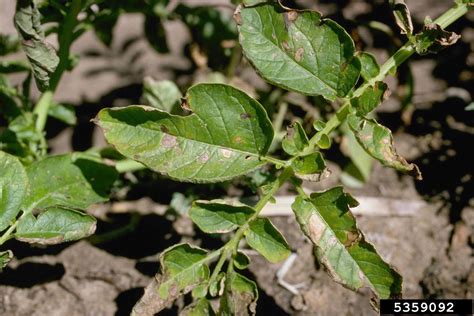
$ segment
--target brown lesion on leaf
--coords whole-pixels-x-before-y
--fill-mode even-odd
[[[283,41],[282,44],[283,49],[287,51],[289,51],[291,49],[287,41]]]
[[[242,144],[242,142],[243,142],[241,137],[239,136],[235,136],[234,138],[234,142],[238,144]]]
[[[192,112],[192,109],[190,105],[190,101],[189,99],[190,97],[188,95],[183,98],[181,98],[181,108],[186,111],[191,112]]]
[[[361,233],[357,230],[352,230],[354,231],[348,231],[346,234],[346,239],[344,243],[343,243],[346,248],[350,248],[351,247],[360,241],[362,237]]]
[[[238,26],[242,25],[242,20],[241,13],[242,5],[238,5],[233,15],[233,18],[236,23]]]
[[[165,148],[171,148],[177,145],[177,138],[174,136],[169,134],[165,134],[162,139],[161,142],[161,146]]]
[[[302,59],[304,53],[304,49],[305,48],[302,47],[298,48],[295,54],[295,60],[298,62],[300,62]]]
[[[209,159],[210,158],[208,153],[206,152],[204,152],[198,159],[199,162],[202,163],[206,163]]]
[[[251,119],[252,117],[249,113],[245,112],[245,113],[240,114],[240,119]]]

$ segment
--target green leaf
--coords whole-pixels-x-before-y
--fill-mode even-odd
[[[231,231],[246,223],[247,221],[255,212],[251,207],[244,205],[230,205],[221,200],[215,200],[211,201],[195,201],[189,212],[189,215],[193,222],[203,231],[207,233],[226,233]]]
[[[367,81],[375,77],[379,74],[380,70],[380,68],[375,58],[372,54],[365,52],[359,52],[358,55],[361,65],[361,75],[364,80]]]
[[[282,147],[284,151],[290,155],[296,155],[300,153],[308,146],[309,142],[308,138],[303,128],[299,122],[295,122],[287,128],[287,132],[282,141]]]
[[[423,30],[415,36],[415,48],[418,54],[423,55],[433,53],[437,53],[446,47],[455,44],[461,36],[453,32],[449,32],[444,30],[440,25],[433,23],[429,23],[423,26]]]
[[[28,179],[24,168],[18,158],[17,158],[0,150],[0,232],[7,228],[11,224],[19,212],[24,197],[27,191],[28,185]]]
[[[373,85],[364,90],[364,92],[358,97],[352,98],[350,102],[352,106],[356,109],[357,114],[361,116],[365,116],[377,107],[381,103],[387,98],[387,85],[383,82],[378,81]]]
[[[36,217],[30,213],[20,219],[17,228],[15,235],[14,233],[15,238],[21,241],[31,243],[49,245],[81,239],[91,235],[95,232],[96,226],[96,221],[94,217],[75,210],[56,207],[46,209],[46,210]]]
[[[77,120],[74,107],[70,105],[59,104],[54,102],[53,101],[48,111],[48,115],[57,119],[69,125],[76,125],[77,121]]]
[[[326,123],[324,121],[320,120],[315,120],[313,123],[313,128],[317,131],[321,131],[326,127]]]
[[[285,10],[276,4],[265,4],[249,8],[239,7],[234,16],[239,27],[241,45],[244,53],[262,77],[271,83],[286,89],[310,95],[321,95],[330,100],[346,96],[356,83],[360,72],[360,60],[354,56],[355,49],[353,41],[344,29],[334,21],[322,18],[318,12],[308,11]]]
[[[335,281],[348,288],[356,291],[364,287],[369,287],[381,299],[401,297],[402,279],[400,275],[378,255],[374,247],[366,241],[361,231],[357,228],[355,218],[348,208],[359,204],[348,194],[343,192],[342,187],[336,187],[326,191],[312,194],[310,198],[298,196],[292,207],[302,231],[308,236],[315,246],[315,252],[318,259],[326,268]]]
[[[92,204],[107,201],[109,194],[109,190],[116,179],[118,175],[116,170],[112,167],[104,164],[99,160],[89,155],[81,153],[69,154],[49,157],[32,164],[27,168],[27,172],[30,184],[30,190],[23,204],[24,208],[46,208],[52,206],[63,206],[82,209],[86,208]]]
[[[247,242],[251,247],[257,251],[269,261],[273,263],[276,263],[285,259],[290,255],[291,251],[285,239],[267,218],[257,218],[249,223],[249,230],[247,230],[245,234]]]
[[[0,34],[0,56],[4,56],[13,53],[17,52],[20,48],[20,42],[18,36],[11,34]]]
[[[0,272],[2,272],[3,268],[5,268],[11,260],[13,258],[13,254],[12,251],[8,250],[6,251],[4,251],[0,252]]]
[[[292,166],[295,172],[295,175],[299,178],[310,181],[320,181],[330,174],[326,168],[326,164],[322,155],[320,152],[314,152],[314,153],[304,156],[297,157],[292,163]]]
[[[38,87],[40,91],[45,91],[49,86],[50,77],[57,67],[59,62],[59,58],[54,48],[48,43],[45,40],[44,34],[41,28],[40,18],[40,14],[33,1],[31,0],[19,0],[17,3],[17,7],[14,19],[15,25],[22,40],[22,47],[31,64],[33,73]]]
[[[0,61],[0,73],[9,74],[13,73],[29,71],[31,69],[30,68],[29,64],[23,61],[20,61],[14,60],[12,61]]]
[[[161,270],[161,274],[157,274],[150,284],[146,288],[143,296],[133,308],[132,315],[153,315],[159,312],[165,308],[178,297],[189,292],[198,285],[209,279],[209,269],[206,262],[207,251],[187,244],[178,244],[164,251],[160,256]]]
[[[401,34],[406,34],[411,35],[413,32],[413,25],[410,12],[404,0],[390,0],[389,2],[394,14],[397,25],[399,26],[401,30]]]
[[[167,80],[157,81],[150,77],[145,77],[143,84],[143,96],[147,103],[152,106],[158,109],[171,113],[173,109],[179,108],[179,102],[182,96],[181,92],[174,82]]]
[[[326,134],[322,134],[318,141],[317,142],[317,146],[322,149],[329,149],[331,146],[331,141],[330,137]]]
[[[242,0],[242,2],[246,7],[251,6],[256,6],[254,5],[265,3],[270,1],[268,0]],[[271,1],[273,0],[269,0]]]
[[[258,298],[258,292],[257,285],[253,281],[234,271],[227,274],[228,281],[226,283],[226,290],[221,299],[220,306],[219,315],[226,316],[238,315],[247,316],[256,314],[256,306]]]
[[[205,298],[201,298],[196,302],[185,308],[179,315],[182,316],[214,316],[215,314],[209,301]]]
[[[118,109],[104,109],[98,115],[98,124],[103,128],[106,139],[121,153],[144,164],[153,170],[161,172],[176,180],[194,182],[217,182],[227,180],[246,173],[264,164],[260,158],[266,154],[273,138],[273,129],[264,108],[256,101],[241,91],[230,86],[219,84],[198,84],[188,90],[185,106],[192,114],[184,117],[169,114],[150,107],[134,106]]]
[[[238,251],[235,256],[233,260],[234,266],[238,269],[242,270],[247,268],[249,266],[250,262],[250,258],[244,253],[240,251]]]
[[[389,129],[379,124],[374,120],[362,118],[351,114],[348,118],[348,123],[360,145],[364,148],[369,155],[378,160],[384,165],[414,176],[416,179],[421,180],[422,178],[419,168],[415,164],[409,163],[402,157],[398,155],[394,147],[392,134]]]

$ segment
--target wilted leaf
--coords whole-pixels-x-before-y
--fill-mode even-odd
[[[17,7],[14,19],[15,25],[22,40],[23,49],[31,64],[33,73],[38,87],[41,92],[48,89],[50,77],[55,70],[59,62],[59,58],[55,50],[50,44],[45,41],[44,34],[41,28],[40,18],[40,14],[33,1],[31,0],[17,0]]]
[[[355,49],[353,41],[343,28],[335,22],[329,19],[323,19],[318,12],[308,11],[285,10],[276,4],[264,4],[253,7],[239,7],[234,15],[236,21],[239,26],[240,40],[244,53],[260,74],[264,78],[271,83],[286,89],[310,95],[321,95],[332,101],[337,97],[344,97],[354,86],[359,76],[360,70],[360,60],[354,56]]]
[[[292,162],[292,166],[294,170],[297,177],[305,180],[314,181],[320,181],[329,175],[329,171],[326,169],[326,165],[323,157],[320,152],[315,152],[305,156],[298,157]]]
[[[276,263],[287,258],[291,252],[286,240],[267,218],[257,218],[249,223],[249,230],[247,230],[245,234],[247,242],[251,247],[257,251],[269,261],[273,263]]]
[[[266,112],[260,104],[241,91],[226,85],[218,84],[199,84],[189,89],[184,107],[194,113],[187,116],[176,116],[149,107],[135,106],[119,109],[103,109],[98,116],[98,124],[103,128],[106,139],[121,153],[142,163],[152,169],[166,174],[181,181],[200,182],[215,182],[227,180],[246,173],[264,164],[260,158],[266,154],[273,138],[273,131]]]
[[[390,0],[389,2],[394,14],[397,25],[399,26],[401,30],[401,34],[406,34],[411,35],[413,32],[413,25],[410,12],[404,0]]]
[[[369,113],[373,110],[381,103],[386,99],[387,85],[383,82],[378,81],[373,85],[364,90],[364,92],[359,97],[355,97],[351,99],[351,105],[355,108],[357,112],[360,116],[364,116]]]
[[[258,298],[258,290],[255,282],[236,272],[233,271],[227,275],[228,280],[226,283],[226,289],[224,294],[221,299],[220,306],[219,315],[228,316],[238,315],[239,316],[248,316],[256,314],[256,306]]]
[[[409,163],[402,157],[398,155],[394,147],[392,134],[389,129],[379,124],[374,120],[362,118],[351,114],[348,119],[348,123],[360,145],[366,150],[366,152],[386,166],[391,167],[414,176],[416,179],[421,180],[422,178],[419,168],[415,164]]]
[[[185,308],[179,315],[182,316],[214,316],[215,314],[209,301],[205,298],[201,298],[196,302]]]
[[[36,217],[30,213],[20,219],[17,228],[15,235],[14,233],[15,238],[21,241],[31,243],[48,245],[77,240],[89,236],[95,232],[96,222],[95,218],[91,216],[75,210],[57,207],[45,209],[46,210]]]
[[[203,231],[207,233],[226,233],[231,231],[246,223],[246,222],[255,212],[251,207],[244,205],[230,205],[221,200],[216,200],[212,201],[195,201],[189,212],[189,215],[193,222]]]
[[[153,315],[159,312],[168,306],[178,297],[189,292],[195,287],[209,278],[209,269],[206,262],[207,251],[200,248],[191,246],[187,244],[179,244],[165,250],[160,256],[161,270],[161,274],[157,274],[150,284],[146,287],[144,295],[142,297],[133,308],[132,315]]]
[[[158,109],[171,113],[173,109],[179,107],[179,102],[182,96],[181,92],[174,82],[166,80],[157,81],[150,77],[145,77],[143,84],[143,96],[147,103],[152,106]]]
[[[355,218],[348,209],[359,204],[348,194],[343,192],[342,187],[336,187],[326,191],[312,194],[310,199],[298,196],[292,207],[302,231],[309,237],[316,247],[315,252],[319,260],[326,268],[331,276],[338,282],[348,288],[356,291],[364,287],[369,287],[380,298],[395,298],[401,296],[402,277],[378,255],[374,247],[366,241],[361,231],[357,228]]]
[[[15,218],[20,210],[21,205],[28,188],[28,180],[25,169],[17,157],[13,156],[2,151],[0,151],[0,232],[7,228]]]
[[[379,74],[380,70],[380,68],[375,58],[372,54],[365,52],[358,52],[358,57],[361,63],[361,75],[363,79],[367,81],[375,77]]]
[[[423,27],[423,31],[415,36],[415,48],[418,54],[423,55],[431,53],[437,53],[444,48],[451,45],[455,44],[461,36],[453,32],[449,32],[444,30],[440,25],[433,23],[429,23]]]
[[[5,268],[11,260],[13,258],[13,254],[12,251],[8,250],[6,251],[4,251],[0,252],[0,272],[2,272],[3,268]]]
[[[294,122],[291,126],[287,127],[287,133],[284,137],[282,141],[282,147],[284,151],[290,155],[296,155],[303,151],[308,145],[309,141],[307,136],[303,128],[299,122]]]
[[[94,203],[98,203],[108,200],[109,190],[116,179],[118,175],[115,169],[88,155],[80,153],[69,154],[49,157],[32,164],[27,168],[27,172],[30,184],[30,189],[28,195],[23,204],[24,208],[46,208],[52,206],[63,206],[83,209]]]

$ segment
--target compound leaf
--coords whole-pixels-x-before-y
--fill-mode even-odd
[[[230,205],[221,200],[216,200],[212,201],[195,201],[188,214],[194,223],[203,231],[207,233],[226,233],[231,231],[246,223],[246,222],[255,212],[251,207],[244,205]]]
[[[172,112],[173,109],[179,107],[179,102],[182,96],[181,92],[174,82],[167,80],[157,81],[150,77],[146,77],[143,82],[143,96],[147,103],[152,106],[158,109],[168,112]]]
[[[246,173],[264,164],[260,158],[266,154],[273,138],[273,130],[267,114],[261,105],[243,92],[227,85],[219,84],[199,84],[189,89],[183,107],[194,113],[187,116],[172,115],[150,107],[134,106],[118,109],[103,109],[98,116],[98,124],[103,128],[106,139],[121,153],[142,163],[154,170],[166,174],[170,177],[181,181],[198,182],[215,182],[227,180]]]
[[[359,96],[351,99],[351,105],[356,109],[357,115],[364,116],[369,113],[376,108],[379,104],[383,102],[387,95],[386,96],[387,89],[387,85],[383,82],[380,81],[369,87]]]
[[[413,176],[420,181],[422,178],[419,168],[414,164],[408,162],[396,152],[391,131],[387,128],[379,124],[375,120],[359,117],[351,114],[348,119],[348,123],[360,145],[364,148],[369,155],[378,160],[384,165],[395,169]]]
[[[33,0],[19,0],[17,3],[17,7],[14,19],[15,25],[22,40],[22,46],[31,65],[35,80],[40,91],[46,90],[49,86],[50,76],[54,73],[59,62],[59,58],[55,50],[50,44],[45,41],[44,34],[41,28],[40,18],[40,14]]]
[[[89,236],[95,232],[96,224],[95,218],[91,216],[75,210],[57,207],[47,209],[36,217],[30,213],[20,219],[14,237],[21,241],[31,243],[48,245],[77,240]]]
[[[245,234],[247,242],[251,247],[257,251],[269,261],[273,263],[276,263],[287,258],[291,252],[286,240],[267,218],[257,218],[249,223],[249,230],[247,230]]]
[[[186,244],[179,244],[165,250],[160,256],[161,270],[161,274],[157,274],[150,284],[146,288],[144,294],[137,304],[133,308],[132,315],[153,315],[165,308],[178,297],[189,292],[198,285],[209,279],[209,269],[206,263],[207,252],[203,249]]]
[[[0,231],[2,231],[10,225],[17,215],[28,187],[28,179],[24,168],[18,158],[17,158],[0,150]]]
[[[360,71],[360,60],[354,56],[355,48],[352,39],[340,25],[329,19],[323,19],[319,13],[314,11],[306,11],[286,10],[276,4],[264,4],[254,7],[239,7],[234,15],[239,28],[241,45],[244,53],[262,77],[271,83],[286,89],[309,95],[321,95],[332,101],[337,97],[344,97],[356,84]]]
[[[380,298],[393,298],[401,296],[402,277],[378,255],[374,247],[366,241],[364,235],[357,227],[355,219],[349,209],[358,204],[351,196],[343,191],[342,187],[336,187],[326,191],[312,194],[310,198],[298,196],[292,206],[298,222],[302,230],[310,239],[314,243],[316,256],[336,281],[348,288],[356,291],[367,286]]]
[[[96,158],[86,154],[80,153],[69,154],[49,157],[32,164],[27,168],[27,172],[30,184],[30,190],[27,197],[24,202],[23,206],[28,209],[32,207],[40,209],[58,205],[67,207],[84,209],[94,203],[98,203],[108,200],[109,190],[118,175],[117,171],[112,167],[106,165]]]
[[[221,299],[220,308],[220,315],[238,315],[247,316],[256,314],[256,306],[258,298],[258,290],[255,282],[240,274],[234,271],[227,274],[226,290]]]

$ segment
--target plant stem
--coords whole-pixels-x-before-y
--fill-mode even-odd
[[[146,166],[136,161],[129,159],[125,159],[123,160],[117,161],[115,165],[116,168],[119,173],[132,172],[145,169],[147,168]]]
[[[59,49],[58,53],[59,61],[58,65],[51,77],[48,90],[44,91],[34,108],[33,112],[37,115],[37,119],[35,127],[38,132],[42,132],[45,127],[48,115],[49,108],[51,104],[53,97],[55,91],[63,73],[67,68],[69,64],[69,53],[73,38],[73,33],[77,23],[77,16],[81,11],[83,4],[83,0],[73,0],[63,23],[60,28],[61,31],[59,35]]]

